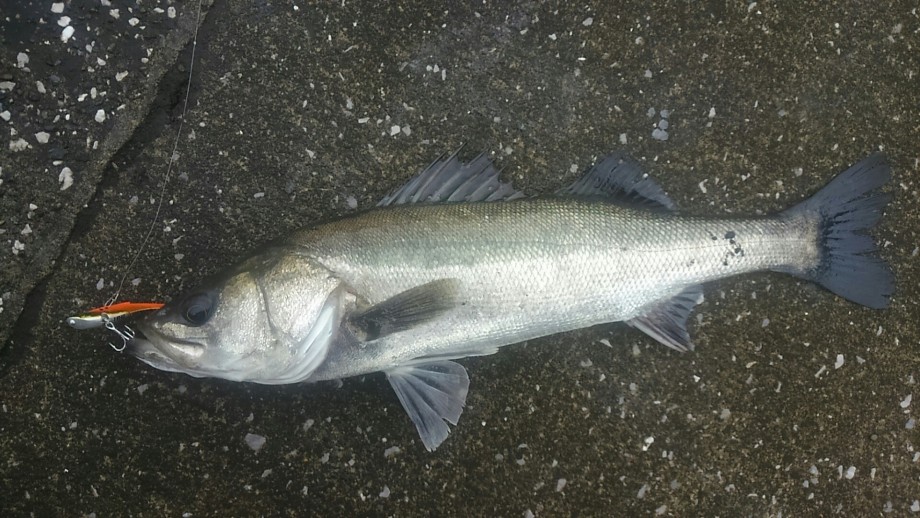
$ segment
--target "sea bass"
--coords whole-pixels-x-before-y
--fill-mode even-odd
[[[742,273],[770,270],[816,282],[845,299],[873,308],[885,308],[894,290],[894,275],[876,253],[875,241],[864,233],[876,224],[891,196],[878,190],[891,175],[883,156],[875,153],[846,170],[808,200],[771,216],[709,218],[679,215],[665,192],[628,157],[619,153],[603,158],[577,182],[551,196],[529,198],[498,179],[498,172],[484,155],[465,163],[455,155],[441,158],[368,211],[302,230],[261,250],[239,264],[142,319],[128,348],[141,360],[157,369],[245,382],[282,384],[331,380],[380,371],[385,374],[429,451],[439,447],[460,417],[469,388],[467,370],[453,360],[495,353],[501,346],[603,323],[625,322],[678,352],[694,349],[687,328],[688,315],[703,298],[702,284]]]

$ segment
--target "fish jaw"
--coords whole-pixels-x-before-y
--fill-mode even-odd
[[[184,373],[196,377],[207,377],[206,373],[200,372],[187,365],[183,365],[164,353],[150,340],[145,337],[136,337],[128,342],[126,351],[139,359],[139,360],[156,369],[168,372]]]
[[[182,339],[169,333],[179,325],[171,322],[159,322],[154,318],[149,318],[138,323],[136,336],[128,342],[127,352],[150,366],[162,371],[182,373],[195,377],[214,377],[236,381],[246,381],[253,376],[253,370],[224,352],[217,349],[208,347],[208,337],[204,335],[194,337],[182,332]]]

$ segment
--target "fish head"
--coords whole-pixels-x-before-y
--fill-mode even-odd
[[[289,253],[273,251],[248,260],[167,304],[163,308],[144,317],[137,323],[138,334],[129,343],[129,351],[145,363],[160,370],[185,373],[197,377],[212,377],[269,384],[293,383],[307,380],[323,361],[339,330],[343,306],[348,298],[347,291],[332,273],[308,259]]]

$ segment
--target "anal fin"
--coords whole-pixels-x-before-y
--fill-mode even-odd
[[[399,367],[386,371],[386,375],[399,400],[417,429],[423,443],[428,451],[434,451],[446,438],[450,431],[448,424],[456,425],[462,412],[468,392],[469,384],[469,377],[464,367],[452,361],[441,361],[427,364]]]
[[[681,352],[692,351],[694,347],[687,329],[688,318],[694,307],[703,301],[703,291],[701,285],[694,285],[686,288],[675,296],[652,305],[641,315],[625,322],[630,325],[642,331],[664,345]]]

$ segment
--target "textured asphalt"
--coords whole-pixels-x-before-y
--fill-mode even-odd
[[[693,516],[909,515],[920,510],[920,433],[915,425],[920,394],[920,327],[917,307],[920,156],[920,15],[914,2],[854,3],[587,2],[571,3],[205,1],[198,19],[198,2],[112,2],[108,7],[96,2],[20,2],[0,10],[0,114],[11,138],[0,146],[0,515],[92,515],[100,516],[458,515],[465,516],[656,515]],[[159,372],[108,348],[106,332],[74,331],[62,323],[66,316],[104,302],[127,271],[122,299],[166,300],[262,244],[304,225],[366,208],[439,155],[463,147],[464,153],[491,152],[506,178],[529,194],[548,193],[574,180],[600,155],[621,148],[639,160],[684,211],[703,215],[769,213],[804,199],[845,167],[880,148],[893,166],[892,202],[876,234],[898,278],[898,291],[887,311],[860,308],[806,283],[776,274],[751,275],[710,285],[694,320],[695,353],[678,354],[621,325],[604,326],[507,347],[494,356],[464,360],[472,379],[467,409],[447,441],[434,453],[427,453],[382,375],[313,386],[261,387]],[[127,269],[152,219],[180,120],[196,25],[197,33],[190,102],[160,220],[135,267]],[[246,443],[247,433],[266,438],[258,453]]]

